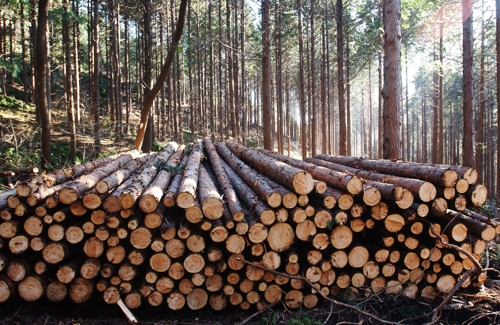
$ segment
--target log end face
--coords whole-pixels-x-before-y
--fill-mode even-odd
[[[363,202],[368,206],[374,206],[378,204],[381,200],[381,194],[379,190],[374,187],[367,187],[363,192]]]
[[[237,211],[233,214],[232,219],[237,222],[242,221],[245,217],[245,213],[242,211]],[[227,223],[226,226],[227,228]],[[230,229],[229,227],[228,229]],[[234,228],[234,225],[233,226]]]
[[[78,200],[78,195],[76,191],[74,189],[70,188],[64,188],[60,190],[58,194],[59,197],[59,201],[63,203],[64,204],[68,205]]]
[[[448,187],[450,187],[455,186],[458,180],[458,173],[452,170],[446,170],[443,175],[442,182],[443,182],[443,186]]]
[[[108,192],[109,191],[109,187],[107,183],[103,181],[99,181],[96,185],[95,188],[98,193],[103,194]]]
[[[470,185],[475,184],[478,178],[478,174],[477,170],[473,168],[468,168],[470,169],[466,170],[463,176],[463,178],[467,180],[467,181]]]
[[[219,219],[222,215],[224,211],[224,205],[222,201],[222,200],[215,198],[209,198],[209,199],[204,202],[203,202],[202,206],[203,214],[210,220],[214,220]]]
[[[122,209],[129,209],[133,207],[135,203],[135,200],[132,194],[130,193],[125,193],[120,196],[119,200],[120,206],[121,204]]]
[[[265,225],[272,225],[276,220],[276,214],[273,210],[269,209],[268,210],[264,210],[259,217],[260,221]]]
[[[176,202],[179,207],[186,209],[190,207],[194,204],[194,198],[191,194],[186,192],[181,192],[177,197],[177,198]]]
[[[455,187],[457,193],[462,194],[466,193],[469,187],[469,184],[467,180],[465,179],[459,179],[456,184]]]
[[[289,224],[285,223],[277,223],[271,227],[268,233],[267,240],[271,249],[279,253],[288,250],[293,245],[294,241],[294,233],[293,229]]]
[[[308,173],[306,172],[300,172],[294,176],[292,182],[294,189],[294,191],[298,194],[309,194],[314,188],[314,180],[312,176]]]
[[[399,208],[404,209],[402,210],[410,208],[414,201],[414,197],[412,193],[408,190],[407,189],[403,189],[403,197],[401,200],[397,201],[396,202]]]
[[[275,192],[274,192],[267,198],[267,202],[270,207],[275,208],[279,207],[281,205],[282,201],[282,199],[279,193]]]
[[[45,291],[45,285],[42,280],[42,279],[36,276],[28,276],[19,284],[18,288],[18,292],[22,299],[28,302],[38,301],[43,295]]]
[[[350,194],[355,195],[356,195],[360,194],[363,190],[363,184],[362,180],[358,177],[356,176],[354,176],[348,181],[347,186],[347,190]]]
[[[352,206],[354,204],[354,200],[351,194],[342,194],[338,200],[337,202],[338,206],[341,210],[349,210]]]
[[[476,185],[475,189],[473,191],[471,196],[471,200],[474,205],[478,207],[480,207],[486,202],[488,194],[488,191],[486,187],[482,185]]]
[[[429,182],[425,182],[419,189],[419,197],[422,202],[429,202],[435,199],[437,194],[437,190],[435,186],[431,183]]]
[[[158,205],[158,203],[152,195],[146,195],[140,198],[139,205],[140,209],[145,213],[151,213],[155,211]]]

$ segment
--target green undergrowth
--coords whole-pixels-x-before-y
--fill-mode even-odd
[[[27,104],[26,103],[11,96],[0,96],[0,109],[3,111],[8,112],[10,108],[11,109],[21,109],[30,112],[35,112],[35,107]]]
[[[287,314],[271,309],[268,309],[261,317],[250,323],[254,325],[276,325],[280,324],[295,325],[321,325],[323,322],[313,318],[312,314],[307,314],[301,311],[294,312],[293,311],[291,315],[287,313]]]

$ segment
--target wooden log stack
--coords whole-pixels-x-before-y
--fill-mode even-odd
[[[464,272],[475,266],[471,258],[479,260],[488,245],[500,232],[500,224],[479,211],[487,198],[486,187],[476,183],[477,175],[473,169],[464,167],[408,163],[322,155],[302,161],[264,150],[253,150],[234,143],[213,143],[207,138],[186,147],[171,143],[158,154],[142,155],[134,151],[38,177],[0,195],[0,303],[18,297],[30,302],[42,299],[57,302],[68,299],[81,304],[95,296],[109,304],[123,303],[131,309],[146,305],[195,310],[208,306],[218,311],[229,305],[262,308],[281,300],[290,308],[317,306],[320,295],[303,281],[289,278],[284,275],[303,276],[325,295],[352,297],[381,293],[430,298],[449,292]],[[444,247],[435,234],[467,251],[469,255]],[[484,274],[465,280],[463,287],[480,285],[485,279]]]

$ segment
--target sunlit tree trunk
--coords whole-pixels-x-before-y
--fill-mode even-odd
[[[383,137],[383,159],[397,159],[401,157],[401,60],[401,50],[400,46],[401,42],[400,16],[401,6],[400,0],[386,0],[384,3],[383,17],[384,23],[384,85],[382,91],[382,95],[384,99],[383,120]]]
[[[300,139],[302,154],[302,158],[304,161],[307,157],[307,131],[306,127],[307,123],[306,119],[305,88],[304,81],[303,48],[302,23],[302,7],[301,0],[298,0],[297,8],[298,14],[298,31],[299,53],[299,74],[298,78],[299,86],[299,96],[300,118]]]
[[[344,41],[343,32],[343,5],[342,0],[337,0],[336,3],[337,27],[337,60],[338,90],[338,96],[339,124],[339,155],[347,155],[347,132],[345,98],[345,94],[344,85],[345,81],[344,76],[344,58],[343,54],[344,50],[344,46],[343,41]]]
[[[271,116],[271,75],[270,77],[271,69],[270,44],[270,4],[269,0],[262,0],[262,99],[263,121],[264,149],[273,150]]]

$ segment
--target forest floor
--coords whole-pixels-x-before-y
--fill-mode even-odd
[[[243,322],[256,325],[299,324],[311,325],[330,324],[376,324],[373,319],[362,317],[358,313],[332,305],[324,300],[316,308],[309,310],[289,310],[281,303],[258,314],[254,307],[245,312],[238,307],[229,307],[219,312],[207,308],[197,311],[183,310],[175,312],[170,311],[166,308],[153,308],[144,305],[139,309],[133,312],[141,324],[153,325],[182,324],[239,324]],[[56,306],[46,301],[31,303],[15,300],[0,304],[0,324],[65,325],[82,325],[127,324],[126,318],[117,305],[105,305],[97,294],[86,303],[78,304],[67,301]],[[10,167],[26,167],[38,163],[36,154],[39,150],[39,131],[33,107],[0,97],[0,170]],[[500,281],[494,274],[485,284],[475,292],[461,290],[443,310],[438,324],[500,324]],[[404,319],[409,319],[431,312],[442,300],[443,296],[433,300],[418,299],[409,301],[402,296],[389,296],[353,297],[343,292],[337,299],[353,305],[382,319],[396,323]],[[68,146],[69,136],[65,111],[56,107],[53,112],[53,151],[54,167],[58,168],[68,164]],[[135,138],[134,133],[117,138],[112,131],[111,121],[103,119],[102,136],[103,152],[117,152],[126,150],[132,146]],[[83,116],[84,123],[78,127],[78,139],[77,143],[80,160],[93,156],[93,140],[92,127],[87,116]],[[491,262],[493,267],[500,269],[499,244],[492,244]],[[138,125],[139,111],[134,109],[131,116],[131,125]],[[250,141],[257,144],[259,140],[259,131],[252,129]],[[422,324],[428,322],[430,318],[422,318],[417,320],[403,322],[407,324]],[[298,144],[293,143],[292,154],[298,155]]]

